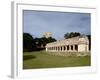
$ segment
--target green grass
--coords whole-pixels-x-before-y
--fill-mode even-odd
[[[47,52],[43,51],[39,51],[35,52],[24,52],[23,57],[23,69],[29,69],[44,68],[49,68],[64,67],[69,67],[84,66],[90,66],[91,62],[90,64],[90,56],[57,56],[56,54],[56,56],[48,54]],[[53,54],[52,52],[51,54]]]

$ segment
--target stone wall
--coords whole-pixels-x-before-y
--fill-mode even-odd
[[[88,52],[89,50],[89,41],[87,37],[85,36],[80,36],[71,38],[67,39],[61,40],[55,42],[49,43],[46,45],[46,51],[53,52]]]

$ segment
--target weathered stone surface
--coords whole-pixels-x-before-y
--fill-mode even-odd
[[[85,36],[79,36],[77,37],[70,38],[68,39],[60,40],[55,42],[49,43],[44,47],[46,47],[46,51],[53,52],[88,52],[89,50],[89,41],[87,37]]]

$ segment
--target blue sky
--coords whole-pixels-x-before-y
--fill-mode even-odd
[[[53,37],[59,40],[59,39],[63,39],[64,38],[64,34],[68,32],[80,32],[82,34],[86,34],[86,35],[91,33],[91,17],[90,13],[81,13],[65,12],[59,12],[43,11],[38,11],[28,10],[24,10],[23,13],[23,32],[30,33],[32,35],[34,36],[32,37],[42,37],[44,32],[51,32],[53,33]]]

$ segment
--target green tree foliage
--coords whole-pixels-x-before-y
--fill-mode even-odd
[[[23,33],[23,50],[26,51],[32,51],[33,49],[34,47],[35,49],[35,45],[34,40],[32,36],[33,35],[31,35],[28,33]]]
[[[45,47],[46,44],[52,42],[56,41],[56,39],[51,37],[47,38],[46,37],[42,37],[40,38],[36,38],[34,39],[36,43],[36,46],[39,47]]]
[[[71,33],[66,33],[64,36],[65,40],[66,39],[74,37],[82,35],[78,32],[69,32]]]
[[[37,38],[33,38],[31,34],[27,33],[23,33],[23,50],[26,51],[33,51],[40,50],[44,49],[46,44],[52,42],[56,41],[56,39],[51,37],[47,38],[45,37]]]
[[[88,37],[89,43],[89,50],[91,50],[91,35],[85,35]]]
[[[44,37],[40,38],[40,39],[44,46],[48,43],[53,42],[57,41],[56,40],[56,39],[51,37],[47,38],[45,37]]]

